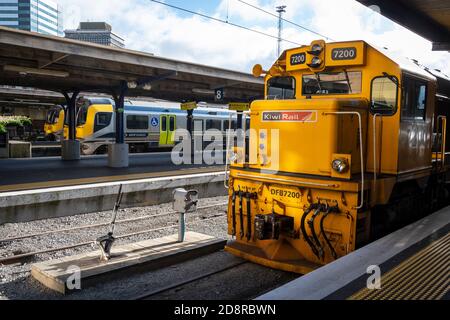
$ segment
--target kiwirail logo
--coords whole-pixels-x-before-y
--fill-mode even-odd
[[[245,131],[241,129],[233,130],[226,130],[225,134],[216,129],[211,129],[204,132],[199,127],[191,133],[184,129],[176,129],[174,139],[176,144],[172,150],[171,157],[173,164],[178,165],[194,164],[199,165],[205,164],[210,165],[241,165],[246,164],[260,165],[262,169],[275,172],[279,172],[280,156],[280,138],[279,129],[263,129],[257,130],[253,129],[249,129]]]
[[[317,111],[272,111],[268,112],[262,112],[262,121],[265,122],[317,122]]]

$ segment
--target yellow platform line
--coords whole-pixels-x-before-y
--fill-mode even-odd
[[[196,168],[182,169],[170,171],[158,172],[144,173],[119,175],[74,179],[56,180],[18,184],[13,184],[0,186],[0,192],[8,192],[30,190],[49,188],[71,186],[90,184],[123,181],[138,180],[151,178],[155,178],[193,174],[211,173],[223,171],[222,167],[214,167],[210,168]]]
[[[371,299],[440,299],[449,291],[450,261],[450,233],[439,239],[434,242],[397,266],[381,277],[381,290],[364,288],[355,294],[349,297],[350,300]]]

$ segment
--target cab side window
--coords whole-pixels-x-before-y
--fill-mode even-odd
[[[409,77],[404,77],[403,85],[402,87],[403,91],[402,98],[402,119],[409,120],[425,120],[426,107],[427,97],[427,83],[422,80]]]
[[[383,76],[381,77],[377,77],[372,80],[371,89],[371,112],[375,114],[392,115],[396,113],[397,109],[398,86],[398,82],[396,78],[391,76]]]
[[[295,98],[295,94],[296,82],[294,77],[272,77],[267,83],[267,100],[276,100],[293,99]]]
[[[96,132],[105,128],[109,126],[112,118],[112,113],[101,112],[96,114],[94,124],[94,132]]]

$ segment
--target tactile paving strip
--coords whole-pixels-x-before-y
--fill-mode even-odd
[[[450,284],[450,232],[448,234],[432,243],[385,274],[381,278],[381,289],[371,289],[365,288],[348,298],[350,300],[439,300],[443,298],[449,290]]]

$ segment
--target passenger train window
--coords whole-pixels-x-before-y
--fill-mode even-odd
[[[402,106],[402,119],[407,119],[424,120],[425,118],[427,95],[427,86],[425,81],[418,79],[414,79],[410,77],[405,76],[403,82],[403,88],[402,97],[403,101]]]
[[[267,83],[267,99],[272,100],[295,99],[295,77],[272,77]]]
[[[229,128],[230,123],[229,120],[225,120],[224,123],[224,130],[228,130]],[[235,130],[236,128],[236,121],[234,120],[232,120],[231,125],[231,130]]]
[[[50,124],[55,124],[59,118],[60,110],[50,110],[47,115],[47,123]]]
[[[415,115],[416,119],[424,119],[425,117],[426,96],[426,85],[424,84],[416,84],[416,110]]]
[[[221,120],[207,120],[206,123],[206,130],[213,129],[221,130]]]
[[[148,116],[134,115],[128,115],[127,118],[127,127],[128,129],[137,130],[141,130],[148,129],[149,127],[149,123]]]
[[[103,112],[101,113],[97,113],[95,117],[94,128],[94,132],[96,132],[105,128],[109,126],[112,118],[112,113],[109,113]]]
[[[170,117],[169,130],[170,131],[175,131],[175,117],[171,116],[173,117]]]
[[[383,76],[381,77],[377,77],[372,80],[371,91],[371,112],[374,114],[392,115],[396,113],[397,108],[398,90],[398,82],[396,78],[391,76]]]
[[[167,132],[167,117],[163,116],[161,119],[161,131],[165,132],[166,130]]]
[[[101,126],[105,126],[109,125],[111,118],[111,114],[109,113],[98,113],[96,116],[96,122],[95,120],[96,125]]]
[[[203,120],[194,119],[194,131],[196,131],[203,132],[204,130],[203,124]]]
[[[88,105],[85,105],[81,106],[78,112],[77,121],[77,125],[82,125],[86,124],[87,118],[88,109]]]

